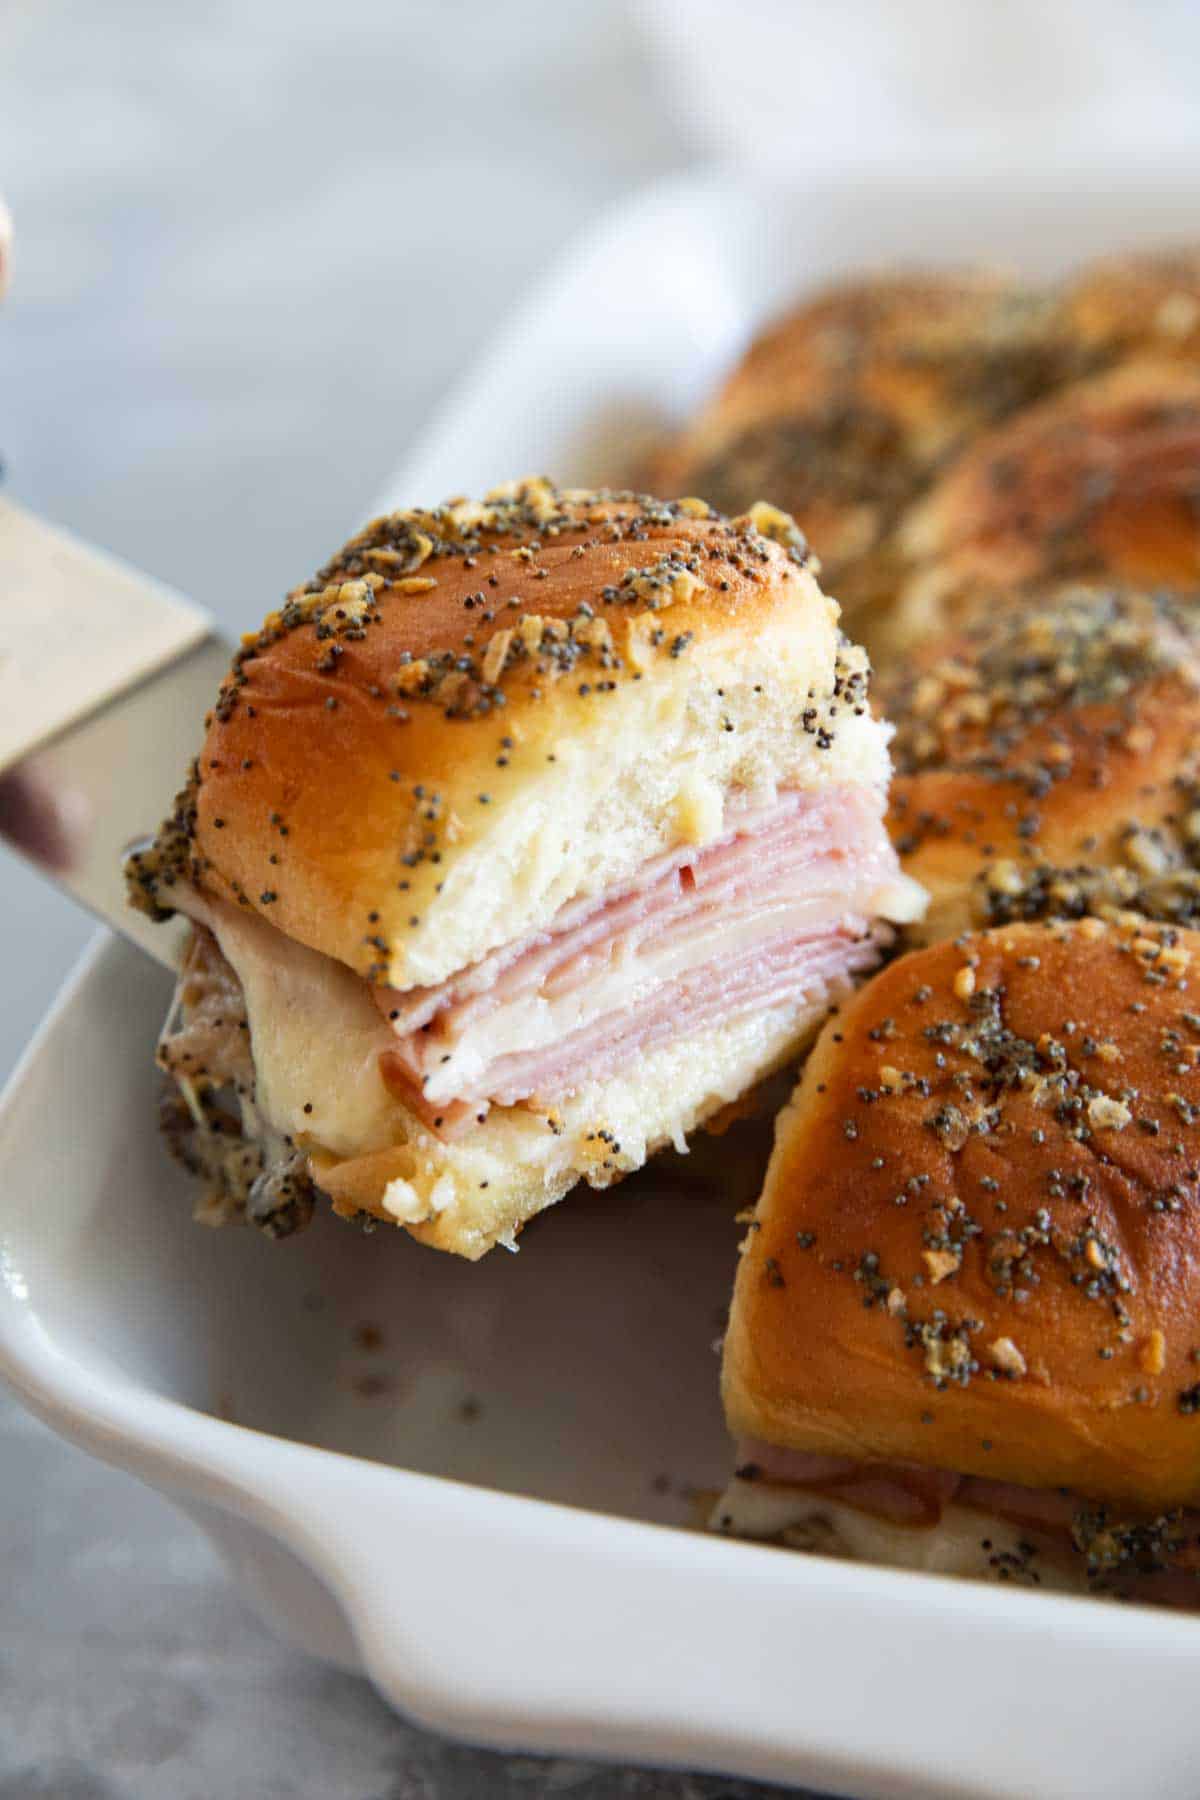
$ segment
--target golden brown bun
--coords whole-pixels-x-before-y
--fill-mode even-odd
[[[706,494],[726,510],[738,511],[761,495],[797,514],[821,560],[826,585],[839,597],[856,631],[861,610],[888,597],[896,568],[884,540],[936,466],[973,431],[1027,403],[1079,370],[1077,351],[1062,331],[1053,302],[992,271],[880,275],[830,288],[762,332],[716,397],[655,471],[662,492]]]
[[[932,640],[881,684],[879,704],[897,722],[889,825],[907,871],[931,892],[930,910],[913,935],[923,942],[1009,919],[1075,915],[1117,906],[1187,923],[1200,922],[1200,678],[1192,618],[1166,598],[1074,587],[1048,596],[1025,612],[983,610],[971,623]]]
[[[564,901],[627,876],[663,846],[716,836],[728,792],[859,776],[882,788],[888,770],[883,736],[849,701],[866,679],[866,660],[840,643],[836,607],[818,590],[793,523],[767,507],[731,523],[697,501],[667,504],[640,496],[560,491],[543,481],[517,484],[487,499],[376,519],[248,641],[210,721],[193,789],[184,796],[159,868],[146,874],[165,906],[175,865],[206,891],[256,909],[284,933],[373,979],[404,988],[439,981],[495,947],[542,927]],[[830,735],[795,729],[796,693],[808,693]]]
[[[1083,348],[1111,362],[1146,353],[1156,356],[1178,356],[1193,361],[1200,360],[1200,247],[1181,247],[1175,249],[1120,255],[1089,264],[1065,285],[1062,302],[1068,328]]]
[[[1138,923],[1123,927],[1088,921],[1046,926],[1017,925],[903,956],[857,994],[823,1032],[792,1103],[779,1120],[774,1158],[739,1270],[724,1358],[723,1391],[732,1429],[773,1444],[869,1461],[914,1463],[1035,1487],[1059,1487],[1155,1510],[1200,1498],[1200,1014],[1200,934]]]
[[[1057,580],[1084,579],[1185,590],[1200,587],[1200,374],[1178,364],[1139,361],[1068,389],[1017,416],[971,444],[912,513],[898,534],[904,556],[913,567],[889,624],[887,648],[893,654],[948,626],[983,593],[991,604],[1008,604]]]

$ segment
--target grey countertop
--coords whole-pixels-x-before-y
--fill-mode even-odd
[[[401,5],[388,0],[155,1],[10,0],[0,8],[0,179],[18,226],[13,293],[0,319],[0,442],[12,494],[180,586],[235,628],[261,612],[351,530],[439,397],[573,230],[606,202],[683,159],[623,6],[549,7],[536,0]],[[211,1800],[212,1795],[395,1800],[632,1796],[697,1800],[767,1791],[724,1780],[497,1757],[449,1745],[396,1719],[365,1684],[275,1644],[238,1600],[203,1537],[159,1498],[65,1446],[0,1398],[0,1800]],[[6,1074],[91,929],[65,902],[0,854],[0,1072]]]

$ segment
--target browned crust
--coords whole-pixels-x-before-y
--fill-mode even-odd
[[[984,593],[996,604],[1007,604],[1052,582],[1075,578],[1188,590],[1200,587],[1200,373],[1170,362],[1134,362],[1058,394],[981,437],[963,453],[905,526],[901,541],[916,567],[900,605],[896,641],[901,647],[928,631],[950,625]]]
[[[1152,251],[1111,256],[1086,266],[1065,285],[1063,305],[1068,327],[1081,343],[1112,360],[1145,352],[1194,359],[1200,355],[1200,246],[1179,246]]]
[[[936,466],[973,431],[1015,410],[1089,367],[1063,329],[1052,300],[991,269],[877,275],[831,287],[772,324],[758,336],[715,398],[663,458],[656,472],[662,492],[703,492],[733,511],[762,494],[801,516],[830,582],[848,607],[881,595],[896,573],[883,541]]]
[[[1074,925],[1014,926],[906,956],[875,978],[826,1028],[778,1130],[775,1154],[739,1271],[725,1356],[724,1395],[733,1429],[793,1448],[951,1469],[1033,1487],[1058,1486],[1155,1510],[1195,1500],[1200,1489],[1200,1019],[1195,1012],[1200,935],[1137,924],[1119,927],[1088,920]]]
[[[925,936],[950,935],[968,926],[1118,906],[1190,923],[1200,919],[1200,696],[1192,610],[1161,597],[1073,587],[1047,596],[1024,612],[983,610],[965,626],[934,639],[883,684],[881,703],[898,721],[889,827],[908,871],[934,894]]]

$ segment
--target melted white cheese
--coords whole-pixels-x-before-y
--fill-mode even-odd
[[[278,932],[253,912],[182,890],[171,895],[179,910],[210,929],[242,984],[256,1075],[256,1109],[275,1130],[302,1145],[317,1141],[336,1155],[354,1155],[391,1146],[410,1121],[386,1088],[379,1071],[379,1057],[394,1041],[365,984],[352,970]]]
[[[1084,1560],[1055,1553],[1054,1547],[1043,1547],[1030,1559],[1018,1547],[1031,1541],[1031,1531],[985,1512],[958,1505],[946,1505],[936,1525],[906,1525],[871,1515],[839,1500],[786,1484],[734,1477],[714,1509],[708,1524],[719,1533],[775,1543],[791,1549],[959,1577],[1026,1582],[1050,1591],[1088,1592]]]

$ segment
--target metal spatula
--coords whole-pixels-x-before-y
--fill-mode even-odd
[[[231,648],[216,635],[209,615],[160,584],[7,501],[0,504],[0,835],[84,905],[161,962],[174,964],[180,939],[174,923],[161,927],[126,906],[121,864],[127,847],[159,825],[200,743],[203,720],[229,667]]]

